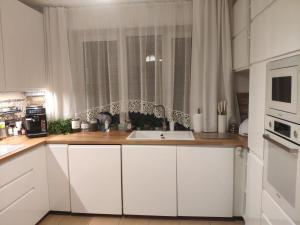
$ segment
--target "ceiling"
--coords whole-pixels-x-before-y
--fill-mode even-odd
[[[96,5],[106,3],[128,3],[145,2],[149,1],[154,2],[152,1],[160,2],[173,1],[171,0],[20,0],[20,1],[32,6],[38,7],[49,6],[54,6],[73,7],[85,6]]]

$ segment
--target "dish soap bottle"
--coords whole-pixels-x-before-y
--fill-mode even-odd
[[[78,113],[75,113],[74,118],[73,117],[71,121],[72,131],[73,133],[78,132],[82,131],[81,130],[81,124],[80,119]]]

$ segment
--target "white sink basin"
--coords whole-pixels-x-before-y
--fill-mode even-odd
[[[133,131],[127,138],[127,140],[195,140],[193,133],[190,131]]]
[[[1,145],[0,143],[0,156],[2,156],[9,153],[14,151],[24,146],[22,145]]]

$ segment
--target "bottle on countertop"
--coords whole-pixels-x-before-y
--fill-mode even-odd
[[[126,118],[125,122],[126,120],[126,125],[127,131],[130,131],[128,132],[132,131],[132,125],[131,120],[128,114],[127,113]]]
[[[89,123],[86,121],[82,121],[81,124],[81,131],[85,132],[89,131]]]
[[[74,117],[73,119],[72,117],[71,124],[72,128],[72,132],[80,132],[81,130],[81,123],[80,118],[77,112],[76,114],[75,112]]]
[[[89,126],[89,131],[92,131],[93,132],[98,130],[98,124],[96,119],[94,119],[90,121]]]

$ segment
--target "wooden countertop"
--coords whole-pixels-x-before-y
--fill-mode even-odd
[[[248,147],[247,137],[243,137],[238,135],[231,135],[227,137],[223,138],[207,138],[201,133],[194,133],[195,140],[190,141],[172,140],[134,140],[136,141],[126,139],[129,134],[128,132],[120,131],[112,131],[108,133],[98,132],[86,132],[76,133],[64,135],[52,135],[47,137],[37,138],[27,138],[26,136],[22,136],[10,137],[0,141],[0,145],[5,144],[23,145],[22,147],[14,151],[4,155],[0,156],[0,161],[2,161],[16,155],[31,149],[39,145],[48,144],[84,144],[88,145],[90,144],[109,145],[113,144],[118,145],[196,145],[209,146],[232,147]]]

